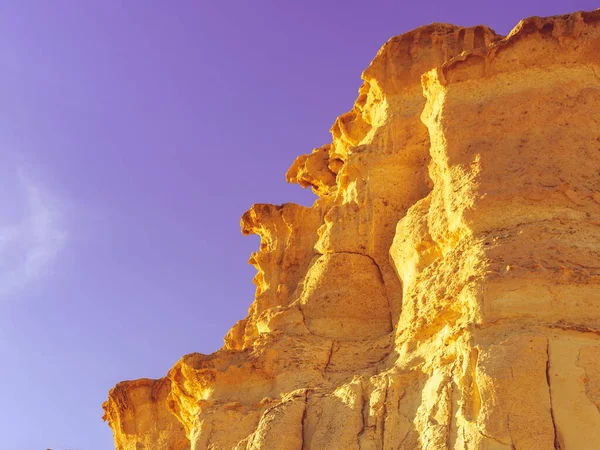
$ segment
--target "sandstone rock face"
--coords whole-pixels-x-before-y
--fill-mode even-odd
[[[565,16],[525,19],[505,38],[483,26],[464,28],[442,24],[429,25],[389,40],[363,74],[364,82],[352,111],[339,117],[332,128],[333,142],[295,160],[287,175],[289,181],[311,188],[320,197],[310,209],[296,205],[255,205],[242,217],[242,231],[261,236],[260,250],[249,258],[258,271],[256,297],[247,318],[237,323],[225,338],[225,347],[211,355],[191,354],[182,358],[163,379],[122,382],[112,390],[104,407],[118,449],[306,450],[561,449],[600,449],[600,10],[596,11]]]

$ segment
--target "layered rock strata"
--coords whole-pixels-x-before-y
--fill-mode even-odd
[[[192,450],[235,450],[516,449],[600,449],[600,10],[563,16],[525,19],[505,38],[482,26],[466,28],[443,24],[428,25],[388,40],[363,74],[364,81],[353,109],[337,119],[332,129],[333,142],[295,160],[287,175],[288,181],[312,188],[319,198],[311,208],[294,205],[254,205],[242,218],[242,232],[261,236],[261,247],[249,260],[258,269],[256,297],[247,317],[231,328],[222,349],[210,355],[185,355],[161,381],[141,380],[118,383],[103,406],[118,449]]]

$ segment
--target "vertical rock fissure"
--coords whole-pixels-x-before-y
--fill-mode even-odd
[[[363,380],[360,381],[361,391],[361,406],[360,410],[361,424],[359,432],[357,434],[357,443],[358,449],[361,449],[361,437],[365,430],[365,428],[368,422],[368,401],[365,397],[365,389],[364,385]],[[367,409],[367,411],[364,410]]]
[[[302,438],[301,436],[302,443],[301,450],[305,450],[306,437],[305,434],[306,434],[305,423],[307,417],[308,403],[308,389],[305,390],[304,404],[304,408],[301,420],[301,432]]]
[[[554,431],[554,450],[561,450],[561,446],[558,437],[558,433],[554,415],[552,399],[552,391],[550,377],[550,341],[548,338],[546,351],[547,355],[546,368],[546,379],[548,387],[549,398],[550,404],[550,414]]]
[[[329,366],[331,362],[332,357],[334,352],[335,340],[332,340],[331,346],[329,352],[326,363],[324,368],[323,373],[325,375]]]

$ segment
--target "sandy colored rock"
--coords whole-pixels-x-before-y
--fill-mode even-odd
[[[143,379],[120,383],[109,392],[109,400],[104,404],[105,414],[103,419],[108,421],[113,429],[116,448],[126,450],[152,449],[159,450],[190,450],[190,444],[185,435],[182,424],[166,407],[167,398],[170,392],[170,379],[164,378],[160,380]]]
[[[600,10],[563,16],[525,19],[505,38],[484,26],[465,28],[444,24],[428,25],[388,40],[363,74],[364,81],[352,111],[338,117],[332,128],[332,142],[296,159],[287,174],[288,181],[312,188],[319,198],[311,208],[294,205],[255,205],[242,217],[242,232],[261,236],[261,247],[249,260],[257,268],[256,297],[247,317],[231,328],[222,349],[210,355],[185,355],[160,381],[141,380],[118,383],[103,406],[118,449],[221,450],[231,449],[482,450],[600,449],[600,69]]]

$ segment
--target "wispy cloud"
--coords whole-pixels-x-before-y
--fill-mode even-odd
[[[26,287],[38,279],[50,265],[65,246],[67,234],[64,224],[64,218],[56,199],[32,178],[26,175],[23,171],[19,170],[17,179],[19,184],[18,189],[24,202],[24,216],[17,224],[0,224],[0,295],[5,296],[11,294]]]

